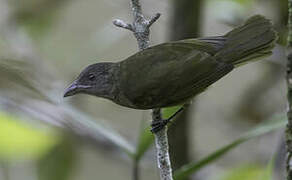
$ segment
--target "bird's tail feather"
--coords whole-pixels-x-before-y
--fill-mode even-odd
[[[275,44],[276,38],[277,40],[277,35],[272,26],[271,22],[264,17],[260,15],[256,15],[248,19],[245,24],[232,30],[225,35],[221,37],[217,37],[217,41],[224,39],[223,45],[220,49],[214,56],[224,62],[231,63],[235,66],[238,66],[250,61],[256,60],[263,57],[270,55],[272,53],[271,51]]]

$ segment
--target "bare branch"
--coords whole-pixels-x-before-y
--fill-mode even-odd
[[[119,19],[115,19],[113,22],[114,25],[122,28],[127,29],[133,32],[137,40],[139,49],[141,50],[145,49],[149,47],[149,41],[150,29],[149,29],[152,24],[157,21],[161,14],[160,13],[156,13],[150,20],[148,20],[143,16],[142,11],[141,5],[139,1],[140,0],[131,0],[131,5],[134,18],[133,24],[127,23]]]
[[[157,153],[157,159],[158,167],[160,170],[160,176],[161,180],[171,180],[173,179],[172,174],[172,170],[170,160],[169,149],[168,145],[167,128],[164,128],[166,129],[160,131],[155,134],[155,141]]]
[[[156,13],[155,16],[154,16],[150,19],[148,23],[148,27],[149,27],[158,20],[161,15],[160,13]]]
[[[114,21],[113,19],[113,24],[118,27],[126,29],[131,31],[134,32],[132,25],[124,22],[124,21],[119,19],[115,19]]]
[[[142,11],[141,5],[139,0],[131,0],[131,5],[134,18],[134,21],[131,26],[131,31],[133,31],[135,37],[136,37],[138,44],[140,50],[143,50],[149,47],[150,26],[157,21],[161,14],[159,13],[155,14],[149,21],[143,16]],[[160,131],[154,134],[157,153],[157,159],[158,167],[160,170],[160,174],[161,180],[171,180],[173,179],[172,175],[172,171],[168,149],[169,149],[168,145],[167,128],[165,127]],[[152,115],[152,124],[156,121],[161,121],[162,119],[161,115],[161,111],[159,108],[153,110]],[[115,20],[113,23],[117,26],[122,28],[129,29],[130,25],[120,20]]]
[[[133,15],[134,19],[135,17],[135,21],[136,21],[141,18],[144,18],[142,14],[142,10],[139,0],[131,0],[131,4]]]
[[[161,130],[159,131],[154,134],[155,138],[155,145],[157,153],[157,159],[158,167],[160,170],[160,176],[161,180],[171,180],[173,179],[172,175],[172,171],[170,159],[168,141],[167,130],[167,126],[166,126]],[[153,109],[152,114],[152,123],[154,123],[156,121],[160,121],[162,120],[161,109],[159,108],[155,109]]]

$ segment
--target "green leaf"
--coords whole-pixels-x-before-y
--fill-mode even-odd
[[[26,123],[20,121],[18,117],[12,116],[7,114],[3,112],[0,112],[0,158],[8,160],[22,158],[30,159],[34,159],[38,158],[42,156],[46,153],[54,146],[58,143],[59,139],[56,133],[49,131],[43,131],[37,128],[34,128]]]
[[[165,108],[162,109],[162,117],[165,119],[169,118],[171,116],[176,112],[183,106],[181,105],[177,106],[176,106]]]
[[[62,142],[60,143],[45,156],[38,162],[38,174],[39,180],[67,180],[73,169],[75,162],[76,158],[76,154],[75,149],[76,149],[75,144],[70,138],[64,138]]]
[[[287,122],[286,115],[277,115],[272,118],[273,119],[263,123],[254,129],[246,133],[242,136],[229,144],[217,150],[201,160],[197,162],[193,162],[189,164],[185,165],[176,171],[174,173],[174,179],[179,180],[181,180],[187,177],[196,172],[200,169],[204,167],[213,162],[224,155],[228,152],[244,142],[250,139],[267,133],[277,129],[284,126]]]
[[[266,169],[261,167],[257,165],[246,165],[239,168],[235,168],[233,169],[221,178],[219,179],[222,180],[261,180],[262,176],[265,172]],[[266,179],[264,180],[268,180],[270,179]]]
[[[242,6],[247,6],[248,7],[254,3],[254,0],[223,0],[225,1],[219,0],[211,0],[214,2],[221,2],[233,4],[231,3],[237,3],[241,5]]]
[[[274,158],[276,157],[273,157],[269,162],[266,168],[258,165],[253,164],[249,165],[245,165],[238,168],[234,168],[229,172],[224,175],[220,180],[272,180],[272,175],[274,164]],[[215,180],[219,179],[217,178],[215,178]]]

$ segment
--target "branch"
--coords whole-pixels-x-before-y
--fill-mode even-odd
[[[160,170],[160,176],[161,180],[171,180],[173,179],[172,175],[172,171],[170,159],[168,141],[167,131],[167,127],[166,125],[163,129],[154,134],[155,136],[155,142],[157,153],[157,159],[158,167]],[[152,118],[153,122],[162,120],[161,111],[160,109],[153,109],[152,116]]]
[[[150,28],[152,24],[158,20],[160,16],[160,13],[156,13],[153,17],[148,20],[143,16],[141,6],[139,0],[131,0],[131,5],[134,18],[134,20],[132,24],[128,23],[125,23],[123,20],[117,19],[114,20],[113,23],[115,26],[129,30],[133,32],[137,40],[139,49],[141,50],[145,49],[149,47],[149,38],[150,32],[149,28]]]
[[[153,17],[148,20],[143,15],[141,5],[139,0],[131,0],[131,5],[134,18],[134,23],[130,24],[118,19],[114,20],[113,23],[115,26],[123,28],[132,31],[137,40],[139,49],[143,50],[149,47],[149,38],[150,32],[149,28],[159,19],[160,13],[155,14]],[[158,132],[154,134],[157,153],[157,159],[158,167],[160,170],[160,174],[161,180],[172,180],[173,178],[168,148],[167,127]],[[162,120],[161,113],[161,109],[154,109],[152,113],[152,122]]]
[[[288,95],[287,93],[288,105],[288,110],[287,114],[288,118],[288,123],[286,129],[286,139],[287,157],[286,164],[287,176],[287,180],[292,180],[292,0],[288,0],[289,15],[288,20],[288,31],[289,31],[287,43],[287,76],[286,74],[287,85]]]
[[[116,20],[113,20],[113,24],[118,27],[126,29],[131,31],[134,32],[134,30],[131,24],[126,23],[122,20],[118,19],[114,19]]]
[[[135,180],[139,180],[139,162],[138,161],[140,160],[135,159],[133,163],[133,173],[132,171],[133,175],[132,173],[132,179]]]
[[[160,13],[156,13],[148,22],[148,28],[155,22],[158,20],[161,15]]]

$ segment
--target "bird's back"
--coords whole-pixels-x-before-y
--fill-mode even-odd
[[[117,98],[127,99],[127,103],[121,105],[139,109],[148,109],[171,106],[181,103],[203,91],[209,86],[230,72],[234,67],[245,63],[271,54],[271,50],[274,46],[277,36],[270,21],[259,15],[251,17],[246,23],[239,27],[234,29],[223,36],[219,36],[195,39],[190,39],[165,43],[151,47],[137,53],[123,61],[120,62],[120,70],[119,74],[120,78],[119,87],[120,93]]]
[[[184,42],[173,42],[161,44],[137,53],[130,57],[120,63],[120,77],[121,81],[120,86],[123,94],[132,104],[127,106],[139,109],[149,109],[159,107],[164,107],[179,104],[189,99],[196,94],[200,93],[211,84],[232,70],[233,66],[228,64],[216,61],[212,56],[217,52],[217,47],[208,46],[204,41],[196,40],[192,39],[192,43]]]

